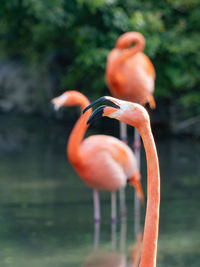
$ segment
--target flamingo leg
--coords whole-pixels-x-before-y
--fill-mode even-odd
[[[121,222],[120,233],[120,251],[121,253],[125,253],[126,249],[126,238],[127,226],[127,222],[126,218],[122,218]]]
[[[99,223],[101,219],[100,212],[100,205],[99,194],[98,190],[95,190],[94,188],[93,192],[94,208],[94,221],[98,223]]]
[[[125,192],[125,188],[121,188],[119,191],[120,207],[120,214],[122,218],[125,218],[126,216],[126,199]]]
[[[117,219],[116,204],[116,192],[111,192],[111,222],[114,223],[115,223]]]
[[[135,190],[134,197],[134,219],[135,217],[134,232],[136,236],[139,233],[140,229],[140,201],[136,192]],[[135,154],[137,161],[139,171],[140,169],[140,162],[141,146],[141,142],[139,133],[137,129],[135,127],[134,136],[134,141],[133,145]]]
[[[111,226],[111,245],[113,250],[116,250],[117,242],[117,232],[116,234],[117,226],[116,228],[117,224],[116,226],[116,221],[112,223]]]
[[[128,143],[127,132],[127,125],[124,123],[120,121],[120,138],[123,142],[127,144]]]

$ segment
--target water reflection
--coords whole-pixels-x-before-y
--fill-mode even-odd
[[[85,267],[95,267],[93,266],[102,267],[122,267],[126,266],[126,257],[125,252],[116,252],[117,246],[116,248],[117,244],[116,234],[117,226],[115,222],[111,223],[111,247],[112,251],[102,250],[99,249],[100,228],[101,224],[99,223],[95,223],[94,226],[94,249],[92,253],[90,253],[86,259],[85,263],[82,265]],[[126,227],[126,222],[125,220],[121,227],[121,231],[122,233],[120,236],[120,247],[122,247],[121,243],[125,244],[125,231],[122,231],[122,228]]]
[[[85,267],[138,267],[141,254],[142,242],[142,230],[137,234],[135,243],[130,245],[128,250],[129,252],[127,258],[126,251],[126,235],[127,223],[126,219],[123,219],[120,224],[120,233],[119,244],[117,244],[117,225],[116,223],[111,223],[111,249],[103,250],[99,248],[100,230],[100,223],[94,223],[94,247],[93,252],[88,255],[85,262],[82,266]]]
[[[115,252],[101,251],[97,251],[88,256],[88,257],[86,261],[82,266],[83,267],[123,267],[127,266],[126,263],[126,256],[123,254],[122,254]]]

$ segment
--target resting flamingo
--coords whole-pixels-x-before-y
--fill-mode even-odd
[[[141,33],[135,32],[127,32],[119,37],[116,43],[115,47],[109,54],[107,59],[106,70],[106,81],[112,95],[122,100],[126,100],[144,105],[148,102],[151,108],[155,108],[155,102],[153,96],[155,80],[155,70],[152,63],[148,57],[142,52],[145,46],[145,39]],[[139,169],[140,169],[140,137],[138,131],[135,129],[134,139],[133,146]],[[137,226],[139,223],[139,219],[140,207],[137,196],[135,198],[135,232],[137,233],[139,230]],[[120,139],[127,143],[127,133],[126,124],[120,122]],[[130,45],[134,44],[134,46]]]
[[[155,106],[155,102],[153,97],[155,77],[155,70],[152,63],[148,57],[142,52],[144,48],[145,44],[145,40],[142,34],[135,32],[127,32],[119,37],[116,43],[115,48],[110,52],[107,59],[106,72],[106,80],[109,88],[113,96],[125,100],[130,101],[144,105],[148,102],[153,109]],[[131,45],[134,43],[135,44],[132,48]]]
[[[127,32],[119,37],[116,43],[115,47],[109,54],[107,59],[106,70],[106,81],[112,95],[120,99],[125,100],[144,105],[148,102],[151,108],[155,108],[155,102],[153,97],[155,78],[155,70],[152,63],[148,57],[142,52],[145,46],[145,40],[142,34],[135,32]],[[140,148],[140,140],[138,137],[138,132],[135,133],[134,148],[139,162],[139,154],[138,156]],[[122,123],[120,123],[120,133],[121,139],[127,142],[126,126]],[[134,44],[134,46],[130,45]]]
[[[98,190],[106,190],[111,192],[111,217],[112,221],[116,221],[116,191],[126,186],[127,182],[135,187],[139,197],[143,202],[143,193],[140,181],[140,174],[138,170],[134,154],[128,146],[116,138],[104,135],[93,135],[83,140],[87,127],[86,122],[91,114],[91,112],[82,115],[81,116],[75,125],[70,135],[67,147],[67,152],[68,158],[76,171],[84,182],[90,187],[94,189],[94,217],[95,221],[100,221],[100,207]],[[52,102],[57,110],[62,106],[80,106],[81,110],[82,110],[90,104],[89,100],[84,95],[77,91],[67,91],[60,96],[53,99]]]
[[[148,57],[142,52],[145,46],[145,40],[142,34],[135,32],[127,32],[119,37],[116,43],[115,47],[109,54],[107,59],[106,70],[106,81],[109,88],[113,96],[123,100],[126,100],[144,105],[148,102],[151,108],[155,108],[155,102],[153,97],[155,78],[155,70],[152,63]],[[127,142],[126,128],[124,124],[120,123],[120,133],[121,139]],[[137,151],[140,149],[140,140],[137,133],[135,133],[134,149]],[[134,43],[134,46],[130,46]]]
[[[157,244],[158,238],[159,217],[160,195],[160,177],[159,166],[156,148],[153,136],[151,130],[149,115],[143,106],[135,103],[130,102],[117,99],[112,97],[107,96],[99,99],[95,101],[86,108],[84,112],[89,109],[96,104],[106,101],[112,106],[101,106],[95,110],[89,118],[87,123],[91,123],[95,119],[100,117],[105,116],[116,119],[132,126],[136,127],[139,132],[141,136],[143,141],[146,154],[147,162],[147,205],[143,239],[141,259],[139,267],[156,267]]]

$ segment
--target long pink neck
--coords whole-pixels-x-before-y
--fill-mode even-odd
[[[91,110],[89,110],[89,111],[81,115],[77,122],[76,123],[70,135],[67,147],[67,151],[68,157],[70,161],[73,165],[77,165],[80,164],[82,159],[80,151],[80,146],[83,139],[88,126],[86,123],[88,119],[91,114]],[[82,110],[90,104],[90,103],[86,97],[81,94],[80,93],[80,97],[79,104]]]
[[[146,154],[147,162],[147,206],[145,222],[144,233],[141,258],[140,267],[156,267],[157,245],[158,238],[159,218],[160,194],[160,175],[158,159],[154,140],[149,123],[148,126],[138,129],[141,135],[143,141]]]

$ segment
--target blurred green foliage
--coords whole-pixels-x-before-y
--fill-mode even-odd
[[[166,1],[148,0],[141,1],[137,0],[23,0],[1,0],[0,13],[0,57],[15,59],[25,62],[43,65],[48,64],[47,58],[54,52],[67,53],[67,62],[63,73],[59,81],[60,90],[69,89],[77,89],[90,96],[96,97],[103,94],[108,94],[104,78],[106,57],[109,52],[114,46],[119,35],[127,31],[138,31],[145,35],[146,41],[145,53],[149,56],[155,66],[157,74],[155,96],[178,102],[186,107],[192,107],[200,114],[200,92],[199,88],[200,80],[199,70],[200,60],[200,36],[199,32],[200,26],[200,0],[170,0]]]

